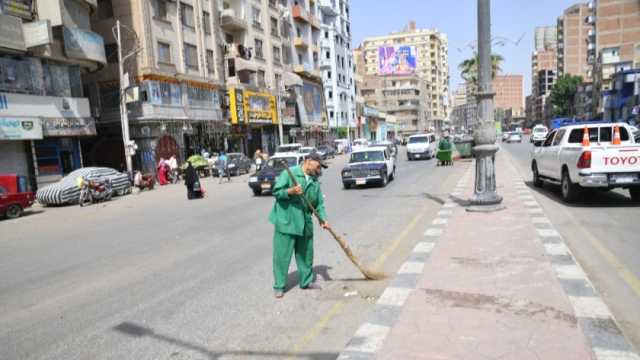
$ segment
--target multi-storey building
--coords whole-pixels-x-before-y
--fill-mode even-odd
[[[428,127],[440,129],[448,119],[449,111],[449,84],[448,61],[448,40],[446,34],[442,33],[437,30],[417,29],[413,21],[403,31],[392,33],[388,35],[368,38],[363,41],[362,46],[364,54],[364,72],[368,75],[388,76],[393,75],[416,75],[422,79],[426,85],[426,92],[421,93],[427,105],[426,111]]]
[[[349,7],[349,0],[320,0],[320,7],[322,15],[322,33],[320,61],[320,66],[323,71],[323,77],[330,129],[334,132],[339,128],[353,128],[356,124],[355,85],[354,74],[355,66],[351,46],[351,31]]]
[[[589,35],[589,41],[587,45],[587,62],[593,66],[593,101],[593,109],[595,113],[604,113],[604,103],[601,97],[613,88],[612,78],[615,73],[629,70],[640,66],[640,2],[633,0],[594,0],[588,4],[594,13],[585,18],[586,23],[593,27]]]
[[[92,31],[89,14],[101,11],[96,0],[79,0],[73,1],[49,0],[36,2],[26,1],[0,1],[0,173],[16,173],[29,176],[32,185],[40,185],[59,180],[64,175],[83,166],[85,158],[83,143],[96,135],[96,127],[81,79],[90,71],[95,71],[106,64],[104,39]]]
[[[589,37],[594,33],[590,26],[584,21],[592,13],[588,3],[580,3],[567,8],[557,21],[557,60],[558,76],[562,76],[566,74],[581,76],[585,82],[590,82],[592,72],[587,63],[587,49]]]
[[[556,78],[557,65],[556,60],[557,60],[555,50],[549,49],[550,50],[535,51],[532,56],[532,97],[533,121],[536,123],[543,123],[550,117],[549,108],[547,102],[551,89]]]
[[[524,114],[523,104],[523,75],[503,74],[498,74],[492,81],[492,88],[495,93],[494,100],[494,107],[506,110],[511,109],[511,113],[515,118]]]
[[[536,27],[534,34],[534,51],[540,51],[548,49],[555,49],[557,45],[557,28],[554,26],[545,26],[541,27]]]

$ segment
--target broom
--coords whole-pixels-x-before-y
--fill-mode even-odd
[[[333,229],[329,228],[325,230],[328,230],[332,236],[338,243],[347,256],[350,260],[358,269],[362,273],[366,279],[371,280],[378,280],[384,278],[384,274],[378,273],[365,268],[359,261],[353,253],[348,245],[344,239],[333,231]],[[322,221],[317,211],[304,194],[301,194],[302,199],[308,207],[313,213],[319,222],[321,223]],[[298,186],[298,182],[285,161],[281,161],[294,185],[294,186]]]

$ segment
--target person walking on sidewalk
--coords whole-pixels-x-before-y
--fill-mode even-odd
[[[221,151],[218,157],[217,166],[219,178],[219,184],[223,183],[222,182],[222,179],[226,173],[227,178],[229,183],[231,181],[229,169],[228,171],[228,158],[224,151]]]
[[[273,257],[274,293],[276,298],[281,298],[284,294],[292,254],[295,253],[296,262],[299,278],[299,284],[302,289],[320,289],[314,282],[315,276],[313,269],[313,223],[312,212],[305,203],[301,196],[305,196],[316,209],[319,215],[322,228],[327,229],[331,228],[326,219],[323,195],[318,180],[322,172],[321,168],[328,168],[318,153],[313,152],[306,159],[301,166],[292,167],[291,171],[298,185],[295,185],[287,171],[282,171],[277,180],[272,192],[275,198],[275,202],[269,216],[269,221],[274,224],[273,249]]]
[[[187,166],[185,170],[185,185],[187,188],[187,198],[190,200],[198,197],[197,194],[200,190],[200,187],[198,175],[196,169],[192,166],[191,162],[187,161]]]

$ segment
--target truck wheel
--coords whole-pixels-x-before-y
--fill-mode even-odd
[[[640,188],[636,188],[630,188],[629,191],[631,198],[633,202],[640,202]]]
[[[539,188],[543,186],[543,180],[540,178],[537,166],[538,165],[534,162],[532,167],[533,179],[533,183],[534,187],[538,187]]]
[[[564,201],[568,203],[572,203],[579,199],[580,194],[580,190],[578,185],[572,183],[569,174],[567,170],[564,170],[562,174],[561,187],[562,196]]]
[[[18,204],[11,204],[7,209],[5,214],[7,218],[12,219],[18,218],[18,217],[22,215],[23,210],[21,206]]]

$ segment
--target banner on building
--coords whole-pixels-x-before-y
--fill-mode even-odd
[[[45,118],[43,121],[43,135],[48,137],[59,136],[92,136],[96,135],[96,131],[95,120],[92,118]]]
[[[35,115],[48,118],[56,118],[60,117],[69,118],[87,118],[91,116],[88,98],[56,97],[16,94],[10,93],[0,93],[0,116],[15,117],[31,117]]]
[[[0,9],[2,14],[4,14],[19,17],[24,19],[31,20],[32,16],[32,0],[0,0]]]
[[[78,59],[96,61],[106,65],[106,59],[103,38],[99,35],[90,31],[87,31],[76,28],[63,27],[63,35],[65,52],[68,57]]]
[[[43,131],[40,119],[36,118],[3,117],[0,117],[0,140],[38,140],[43,138]]]
[[[244,124],[246,121],[243,103],[243,90],[235,88],[229,88],[228,92],[229,100],[229,107],[231,124],[235,125]]]
[[[302,123],[305,125],[311,125],[322,126],[326,117],[323,116],[324,108],[323,93],[321,85],[312,82],[304,81],[302,90],[303,94],[303,102],[306,118]]]
[[[276,110],[276,96],[266,93],[261,93],[250,91],[244,91],[244,110],[248,123],[254,123],[277,124],[278,119]]]
[[[21,19],[11,16],[0,14],[0,48],[6,48],[16,50],[25,51],[26,49],[23,32]]]
[[[398,45],[394,46],[383,46],[378,48],[379,74],[382,75],[407,75],[415,73],[417,64],[416,47],[409,45]]]
[[[284,100],[284,105],[282,113],[282,117],[281,122],[282,120],[283,125],[297,125],[296,114],[296,108],[297,104],[296,99],[294,94],[293,96],[285,97]]]

